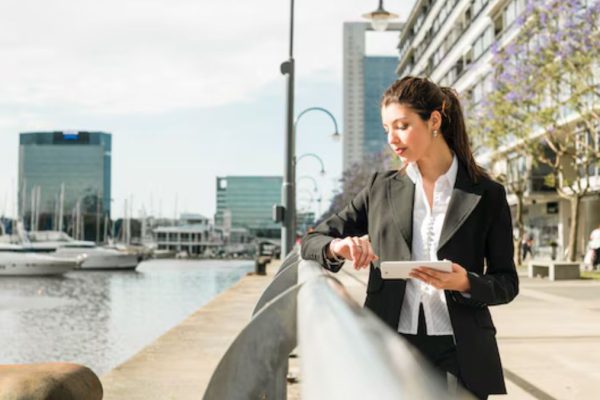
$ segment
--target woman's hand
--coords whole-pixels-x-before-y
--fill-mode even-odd
[[[470,284],[468,278],[466,269],[458,264],[454,263],[452,265],[452,272],[444,272],[425,267],[419,267],[412,270],[409,275],[413,278],[418,279],[438,289],[454,290],[461,292],[470,292]]]
[[[371,262],[378,259],[378,257],[374,252],[368,239],[367,235],[360,237],[348,237],[341,239],[335,239],[331,241],[328,250],[328,256],[334,255],[337,257],[353,261],[353,267],[356,269],[365,268],[369,266]]]

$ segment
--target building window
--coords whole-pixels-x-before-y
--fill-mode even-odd
[[[491,45],[494,39],[494,34],[495,30],[492,26],[488,26],[484,31],[474,42],[472,48],[472,60],[477,60],[482,54],[486,52]]]
[[[471,13],[473,17],[476,17],[478,14],[488,2],[488,0],[474,0],[471,7],[472,11]]]
[[[503,22],[503,18],[502,14],[499,14],[494,20],[494,34],[495,38],[500,38],[498,37],[502,34],[504,27]]]
[[[517,18],[517,7],[516,0],[511,0],[503,11],[503,27],[507,27],[511,25],[513,21]]]

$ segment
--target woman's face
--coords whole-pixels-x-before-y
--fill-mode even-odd
[[[434,112],[428,121],[423,121],[420,116],[409,107],[402,104],[393,103],[381,108],[383,126],[386,133],[388,142],[394,152],[401,158],[403,162],[416,162],[422,158],[427,152],[433,140],[432,131],[438,129],[439,123],[436,121],[438,112]]]

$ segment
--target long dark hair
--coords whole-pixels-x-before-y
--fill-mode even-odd
[[[439,111],[442,117],[440,131],[449,147],[456,155],[459,161],[463,163],[472,179],[477,182],[481,177],[489,178],[488,173],[477,164],[472,153],[466,129],[462,108],[456,92],[451,87],[441,87],[425,78],[407,76],[396,81],[384,92],[381,102],[381,108],[395,103],[406,105],[415,111],[423,121],[428,121],[433,111]]]

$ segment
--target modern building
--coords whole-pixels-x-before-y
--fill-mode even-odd
[[[453,87],[475,107],[492,88],[492,53],[491,49],[494,44],[500,48],[510,42],[518,32],[517,18],[525,9],[526,0],[416,0],[411,12],[400,35],[399,46],[399,61],[396,72],[400,77],[408,75],[425,76],[441,85]],[[543,178],[548,172],[543,166],[533,167],[531,161],[515,155],[508,148],[501,154],[495,149],[479,156],[479,162],[496,172],[503,172],[510,176],[512,171],[528,168],[532,171],[526,194],[526,205],[524,220],[528,231],[534,236],[538,254],[551,254],[550,242],[557,242],[559,254],[564,253],[569,237],[570,206],[569,201],[559,198],[555,190],[544,185]],[[578,256],[583,252],[590,231],[600,223],[600,199],[597,194],[600,190],[600,168],[595,167],[594,187],[591,194],[582,200],[578,238]],[[514,195],[508,195],[509,203],[514,206],[516,199]]]
[[[280,224],[273,222],[273,205],[281,203],[281,194],[283,178],[279,176],[228,176],[216,178],[216,199],[217,207],[215,217],[215,226],[223,228],[226,236],[234,228],[246,228],[251,236],[277,238],[281,237],[281,228]]]
[[[382,130],[379,103],[384,90],[397,78],[395,72],[398,62],[398,58],[394,56],[366,56],[366,35],[370,28],[370,23],[366,22],[344,22],[343,79],[344,134],[343,139],[343,170],[349,168],[352,164],[362,161],[366,155],[380,153],[385,149],[386,138]],[[387,30],[400,31],[403,24],[397,23],[392,23]]]
[[[179,220],[175,226],[159,226],[153,229],[153,235],[159,250],[165,250],[177,252],[184,252],[191,256],[196,256],[208,254],[215,254],[222,248],[223,244],[222,236],[220,232],[214,230],[214,228],[210,223],[209,219],[199,214],[182,214]]]
[[[19,158],[19,214],[28,230],[62,229],[81,238],[96,240],[102,239],[104,221],[111,218],[111,162],[112,138],[110,133],[79,131],[56,131],[52,132],[20,133]]]

